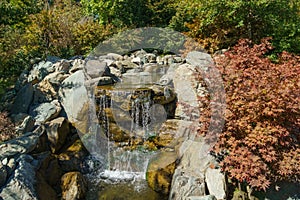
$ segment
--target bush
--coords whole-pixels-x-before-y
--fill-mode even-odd
[[[0,112],[0,142],[6,141],[12,139],[16,137],[15,132],[15,127],[14,125],[8,116],[9,115],[5,112]]]
[[[269,39],[264,39],[260,45],[255,45],[249,40],[242,40],[228,52],[223,55],[215,57],[216,64],[221,72],[223,77],[225,86],[227,107],[226,114],[226,121],[223,133],[220,136],[219,141],[215,147],[215,152],[227,152],[228,154],[221,163],[223,170],[234,180],[247,183],[252,187],[259,190],[268,188],[271,182],[280,180],[295,181],[300,181],[300,109],[299,105],[300,99],[300,84],[299,80],[300,68],[300,57],[286,52],[280,54],[276,63],[272,62],[269,58],[265,56],[272,48]]]

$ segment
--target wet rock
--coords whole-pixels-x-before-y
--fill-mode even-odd
[[[98,84],[97,85],[99,86],[104,85],[108,85],[113,84],[113,79],[111,77],[107,76],[102,76],[104,77],[100,77],[98,80]]]
[[[62,170],[65,172],[74,171],[81,171],[82,169],[84,158],[86,155],[87,157],[87,151],[82,142],[80,139],[77,139],[76,141],[72,143],[69,147],[57,156],[58,160]]]
[[[153,101],[158,104],[162,105],[170,103],[175,100],[176,96],[176,95],[173,89],[167,86],[162,87],[164,86],[152,85],[154,86],[148,87],[153,90],[154,94]]]
[[[69,126],[69,122],[64,118],[62,116],[51,121],[47,124],[47,134],[50,145],[51,150],[53,153],[57,153],[61,148],[64,144],[68,135],[70,132]]]
[[[122,130],[116,123],[110,122],[109,125],[110,139],[116,142],[123,142],[128,140],[129,138],[129,134]]]
[[[190,121],[179,120],[175,119],[169,119],[164,122],[160,128],[158,135],[158,145],[162,145],[174,149],[181,145],[184,141],[189,139],[194,139],[195,137],[195,132],[193,131],[197,126],[198,125]],[[181,153],[180,156],[182,156]]]
[[[35,160],[29,155],[24,154],[17,158],[17,163],[16,168],[12,174],[9,178],[6,185],[3,187],[0,193],[0,197],[6,200],[24,199],[37,200],[38,198],[35,187],[36,181],[35,176],[35,172],[37,168],[38,162]]]
[[[62,197],[63,200],[77,200],[84,199],[87,191],[87,183],[85,179],[81,173],[77,172],[69,172],[65,174],[64,174],[61,179]]]
[[[161,153],[153,158],[149,163],[149,165],[147,171],[147,181],[149,185],[153,190],[164,194],[168,194],[170,189],[173,174],[175,169],[177,156],[175,152],[161,152]]]
[[[221,173],[220,169],[214,169],[208,168],[206,171],[205,176],[205,180],[208,188],[209,194],[213,195],[218,199],[226,199],[226,190],[225,175]]]
[[[21,89],[17,94],[15,100],[11,109],[11,113],[13,114],[22,113],[27,113],[30,105],[32,101],[33,97],[34,90],[32,85],[33,84],[29,83],[27,84],[21,88]]]
[[[35,108],[33,109],[32,113],[36,122],[38,122],[43,123],[48,121],[58,116],[61,110],[61,108],[60,104],[58,100],[55,100],[50,103],[45,103],[41,104]]]

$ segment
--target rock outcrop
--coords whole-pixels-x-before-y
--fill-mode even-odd
[[[201,104],[196,97],[208,95],[207,89],[201,85],[194,74],[199,67],[207,68],[212,62],[209,55],[202,52],[199,66],[193,65],[196,55],[190,54],[187,60],[175,55],[160,56],[141,50],[124,56],[113,53],[98,57],[88,58],[84,60],[79,58],[68,60],[52,58],[34,65],[31,71],[23,73],[17,83],[14,99],[11,111],[18,124],[17,130],[20,137],[0,144],[0,196],[4,199],[43,199],[47,195],[47,199],[56,199],[60,198],[68,200],[83,199],[87,191],[87,181],[83,175],[86,169],[84,161],[89,152],[107,154],[107,140],[114,142],[116,148],[122,148],[127,151],[133,151],[141,149],[146,152],[158,151],[157,155],[153,157],[148,166],[147,179],[149,186],[156,191],[165,194],[170,194],[170,200],[185,199],[195,200],[200,199],[226,199],[224,177],[219,170],[209,168],[214,159],[201,151],[201,146],[206,145],[197,134],[196,129],[201,125],[198,121],[201,111]],[[96,134],[90,136],[91,131]],[[99,155],[103,157],[108,155]]]

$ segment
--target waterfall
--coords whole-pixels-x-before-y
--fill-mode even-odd
[[[131,142],[131,139],[135,139],[140,138],[143,142],[147,139],[149,134],[150,112],[151,104],[152,106],[151,94],[148,89],[143,90],[121,89],[115,89],[109,90],[103,89],[99,89],[97,98],[98,110],[97,115],[99,123],[102,127],[108,139],[107,142],[107,162],[106,169],[100,173],[100,178],[112,181],[133,181],[137,179],[145,179],[145,176],[149,160],[156,153],[150,152],[142,148],[135,148]],[[119,128],[125,132],[129,132],[130,139],[126,142],[124,146],[119,146],[113,139],[114,132],[110,132],[110,123],[116,123]],[[114,122],[112,122],[107,115],[107,110],[112,110]]]

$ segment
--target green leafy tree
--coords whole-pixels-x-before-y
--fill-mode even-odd
[[[146,5],[147,1],[145,0],[117,0],[111,1],[113,0],[106,1],[100,0],[102,1],[92,0],[82,0],[81,2],[87,14],[92,16],[99,20],[100,24],[104,25],[111,24],[118,27],[127,26],[145,26],[147,23],[147,18],[149,15],[149,11]]]
[[[187,0],[178,2],[176,15],[171,20],[170,26],[180,31],[186,31],[188,35],[194,37],[208,49],[212,51],[221,48],[226,48],[233,45],[241,38],[248,38],[255,42],[259,42],[261,38],[272,36],[274,45],[279,53],[283,50],[296,52],[300,52],[299,44],[300,40],[300,31],[299,2],[292,0],[251,0],[247,1],[241,0],[234,1],[226,0],[196,0],[192,2]]]

